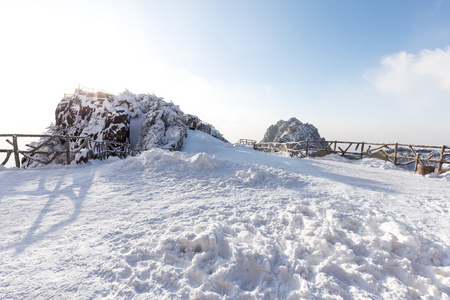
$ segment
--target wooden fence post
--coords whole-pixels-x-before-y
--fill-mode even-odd
[[[419,159],[420,153],[417,153],[416,156],[415,161],[415,165],[414,172],[417,172],[418,165],[419,163]]]
[[[66,137],[66,164],[69,165],[70,165],[70,160],[71,162],[70,155],[70,142],[69,135],[67,132]]]
[[[446,147],[447,146],[443,145],[441,150],[440,157],[438,164],[437,173],[439,175],[443,164],[444,158],[444,154]]]
[[[308,157],[309,141],[307,139],[306,144],[306,150],[305,157]]]
[[[15,159],[15,163],[17,168],[20,168],[20,165],[19,152],[17,140],[17,136],[15,135],[12,136],[13,140],[13,147]]]
[[[398,146],[398,142],[396,142],[394,150],[394,165],[397,165],[397,160]]]
[[[105,160],[108,156],[109,152],[109,142],[107,141],[105,141],[105,154],[104,158]]]

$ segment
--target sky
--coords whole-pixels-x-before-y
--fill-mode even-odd
[[[72,93],[79,84],[117,94],[127,89],[134,93],[150,93],[174,102],[186,113],[194,114],[212,124],[232,143],[241,138],[261,140],[267,128],[281,119],[297,118],[303,122],[313,124],[327,140],[405,143],[431,145],[450,145],[450,17],[450,0],[425,1],[407,0],[390,1],[322,0],[273,1],[255,0],[130,1],[1,0],[0,5],[0,82],[1,86],[0,119],[0,133],[42,133],[54,119],[55,108],[65,93]]]

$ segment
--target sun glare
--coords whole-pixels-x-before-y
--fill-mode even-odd
[[[21,99],[39,98],[44,100],[34,102],[23,110],[20,117],[12,114],[2,114],[1,127],[5,129],[9,126],[27,131],[34,131],[36,126],[24,126],[23,119],[36,114],[51,115],[58,101],[62,97],[64,92],[71,92],[80,83],[85,85],[117,92],[117,87],[122,88],[121,81],[128,71],[125,67],[125,63],[118,63],[122,57],[136,57],[127,53],[132,42],[114,22],[109,16],[87,11],[75,11],[68,8],[55,8],[41,3],[16,1],[3,3],[0,15],[0,27],[9,29],[0,31],[0,37],[4,46],[0,48],[0,60],[2,68],[0,75],[1,83],[8,87],[6,94],[2,101],[3,108],[14,111]],[[47,124],[53,117],[42,117]],[[137,60],[130,59],[135,65]]]

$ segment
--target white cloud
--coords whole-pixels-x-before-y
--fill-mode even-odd
[[[424,50],[417,54],[413,54],[402,51],[382,58],[378,68],[367,73],[366,80],[380,92],[388,96],[392,96],[397,99],[406,100],[417,102],[425,100],[435,103],[442,100],[450,95],[450,46],[444,49]]]

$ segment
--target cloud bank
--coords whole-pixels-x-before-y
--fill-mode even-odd
[[[408,53],[404,51],[383,57],[380,62],[380,66],[374,70],[369,71],[364,78],[379,92],[387,96],[391,96],[397,99],[406,99],[419,102],[425,101],[435,103],[442,101],[450,96],[450,46],[444,49],[439,49],[431,50],[427,49],[415,54]]]

